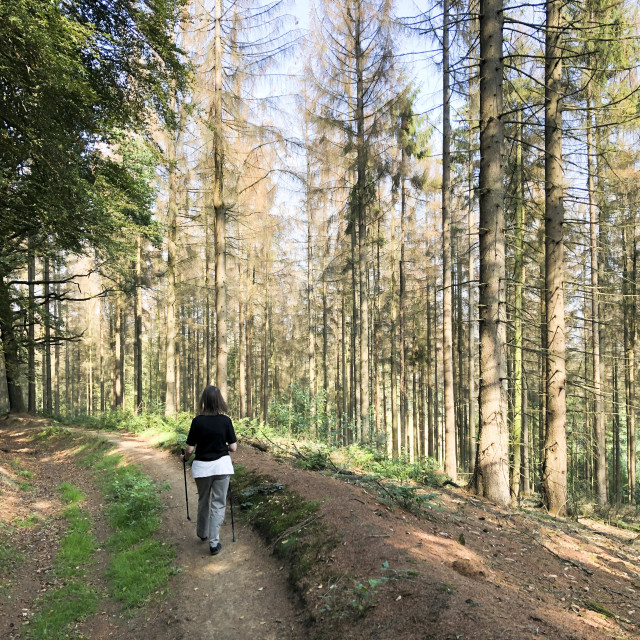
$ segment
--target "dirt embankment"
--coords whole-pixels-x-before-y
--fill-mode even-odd
[[[236,517],[237,542],[232,544],[230,523],[223,525],[221,555],[211,558],[206,544],[195,538],[195,524],[186,520],[183,470],[179,459],[156,449],[142,438],[111,436],[126,457],[142,466],[156,481],[168,481],[163,535],[176,546],[180,573],[172,580],[170,599],[150,604],[133,619],[125,617],[106,599],[104,611],[78,628],[89,638],[181,638],[186,637],[226,639],[351,638],[466,640],[544,638],[560,639],[640,638],[639,574],[640,548],[637,535],[600,525],[543,519],[539,514],[505,511],[460,491],[439,491],[435,501],[441,506],[419,518],[382,504],[378,495],[329,476],[297,469],[242,443],[234,459],[256,473],[267,475],[309,499],[319,501],[322,521],[335,540],[333,548],[318,555],[307,576],[303,599],[308,610],[301,610],[287,585],[287,567],[277,562],[261,541]],[[0,593],[2,637],[18,638],[21,620],[40,590],[47,588],[46,559],[55,553],[58,520],[54,488],[65,479],[85,488],[97,523],[99,539],[108,535],[100,518],[100,498],[86,476],[71,463],[64,448],[41,452],[27,437],[43,423],[24,418],[0,422],[0,463],[4,478],[11,476],[10,460],[19,459],[25,468],[33,471],[33,490],[26,496],[15,483],[3,482],[0,497],[0,521],[7,524],[36,511],[51,519],[48,527],[27,529],[18,546],[27,546],[26,560],[15,568],[8,588]],[[195,519],[196,497],[195,486],[189,478],[190,514]]]

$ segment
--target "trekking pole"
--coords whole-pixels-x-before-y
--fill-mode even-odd
[[[183,458],[184,481],[185,489],[186,508],[187,514],[187,520],[191,522],[191,518],[189,516],[189,511],[188,494],[187,489],[186,466],[186,460],[184,456],[185,452],[184,448],[181,450]]]
[[[233,509],[233,497],[231,483],[230,481],[229,485],[229,489],[230,511],[231,515],[232,535],[232,540],[234,543],[236,542],[234,522]]]

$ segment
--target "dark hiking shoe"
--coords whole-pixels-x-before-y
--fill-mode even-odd
[[[210,546],[210,549],[211,555],[217,555],[221,550],[222,546],[220,542],[216,544],[218,545],[212,546]]]
[[[204,542],[206,539],[207,541],[208,536],[203,537],[199,536],[197,536],[201,539],[200,540]]]

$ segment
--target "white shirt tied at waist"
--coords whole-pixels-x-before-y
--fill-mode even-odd
[[[198,478],[221,475],[234,475],[234,470],[231,458],[228,454],[216,460],[210,461],[195,460],[192,464],[192,474],[193,478]]]

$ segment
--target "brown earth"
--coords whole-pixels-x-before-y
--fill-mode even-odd
[[[502,510],[461,490],[439,490],[435,499],[440,507],[418,517],[383,504],[377,494],[328,475],[301,470],[241,442],[234,461],[286,485],[308,499],[320,501],[322,519],[337,545],[319,558],[307,577],[307,589],[299,598],[287,587],[287,571],[248,527],[236,518],[237,543],[232,543],[229,523],[222,526],[222,554],[211,558],[206,544],[196,539],[194,522],[186,522],[183,469],[179,460],[139,437],[111,436],[129,459],[139,464],[156,480],[169,482],[171,490],[162,494],[168,508],[164,511],[162,537],[176,546],[176,564],[183,570],[171,580],[170,596],[149,604],[131,619],[106,597],[102,612],[77,627],[88,638],[246,639],[349,638],[464,640],[545,638],[560,639],[640,638],[639,574],[640,542],[638,535],[593,522],[543,519],[538,513]],[[47,423],[27,416],[0,421],[0,526],[37,512],[48,525],[23,528],[15,543],[27,559],[2,575],[4,585],[0,592],[0,638],[22,638],[22,621],[29,618],[35,596],[52,586],[48,571],[64,526],[55,487],[65,479],[81,487],[88,494],[87,505],[96,520],[96,535],[101,541],[109,534],[101,516],[100,496],[83,470],[72,464],[68,451],[36,445],[27,438]],[[20,491],[11,459],[33,473],[31,492]],[[189,479],[190,513],[195,517],[195,484]],[[99,564],[91,574],[98,588],[103,588]],[[611,618],[592,610],[598,607],[618,617]]]

